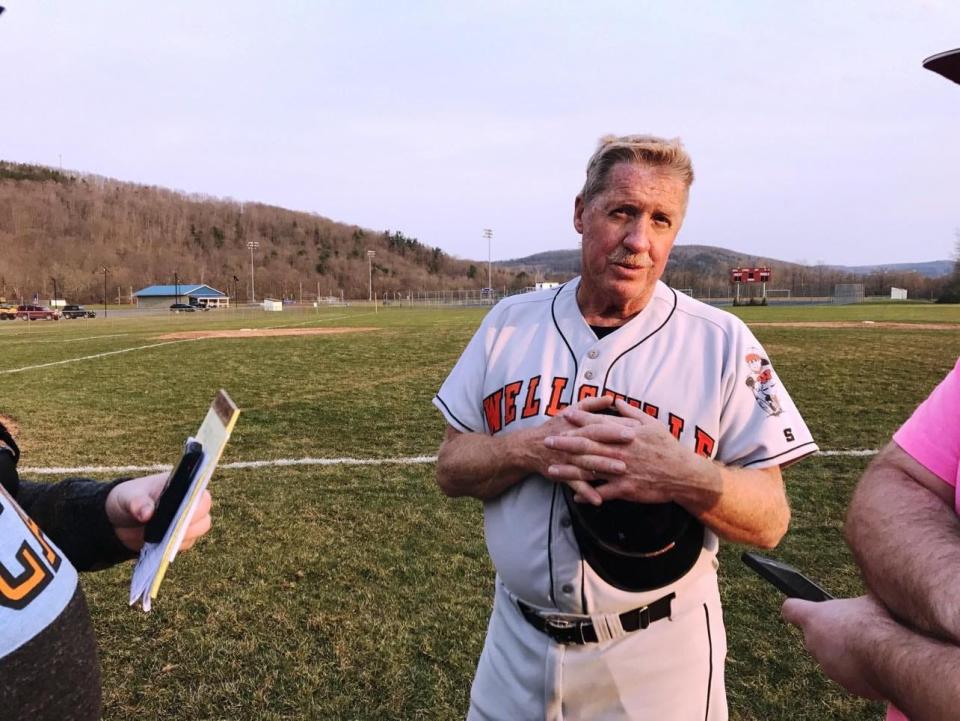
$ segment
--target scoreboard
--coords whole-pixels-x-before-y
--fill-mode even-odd
[[[743,283],[755,283],[759,282],[764,283],[771,281],[771,269],[767,267],[762,267],[758,268],[735,268],[731,269],[731,282],[736,284]]]

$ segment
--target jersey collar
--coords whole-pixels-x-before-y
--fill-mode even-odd
[[[594,345],[618,344],[628,340],[633,342],[659,330],[671,315],[677,303],[676,292],[658,280],[650,300],[643,310],[631,319],[616,332],[601,340],[598,339],[581,313],[576,297],[581,278],[577,277],[566,284],[559,289],[553,303],[553,316],[557,329],[564,338],[574,355],[578,356]]]

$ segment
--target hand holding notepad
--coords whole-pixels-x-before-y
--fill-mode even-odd
[[[161,584],[168,565],[172,563],[182,543],[192,515],[218,462],[239,414],[237,407],[222,389],[213,402],[196,436],[187,440],[182,458],[172,471],[154,512],[144,531],[144,543],[131,580],[130,605],[140,601],[143,611],[148,612]]]

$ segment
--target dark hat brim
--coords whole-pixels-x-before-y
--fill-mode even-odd
[[[960,48],[932,55],[923,61],[923,67],[941,75],[946,78],[956,83],[960,84]]]
[[[640,592],[665,587],[683,576],[695,565],[703,546],[705,530],[701,522],[676,503],[639,504],[622,501],[609,501],[599,507],[576,503],[569,485],[563,484],[564,496],[571,515],[573,531],[583,558],[602,579],[611,585],[625,591]],[[618,528],[626,529],[626,533],[617,533]]]

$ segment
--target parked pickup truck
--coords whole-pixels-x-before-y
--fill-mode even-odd
[[[42,319],[51,320],[59,320],[61,315],[59,311],[44,306],[34,305],[20,305],[17,309],[16,317],[19,319],[32,320],[38,320]]]
[[[62,316],[68,319],[87,318],[92,318],[96,317],[96,311],[85,309],[82,305],[69,304],[62,307]]]
[[[17,316],[17,306],[4,303],[0,303],[0,320],[14,320]]]

